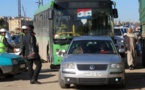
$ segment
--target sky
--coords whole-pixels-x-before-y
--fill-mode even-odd
[[[119,18],[117,19],[114,20],[127,21],[139,22],[139,7],[138,0],[112,0],[116,2],[116,6],[118,10]],[[18,0],[1,0],[0,7],[1,8],[0,12],[0,16],[18,16]],[[38,4],[36,2],[40,0],[21,0],[22,6],[23,6],[26,13],[27,18],[28,17],[33,18],[34,11],[37,10],[38,6]],[[52,0],[43,0],[44,5],[45,4],[51,1]],[[22,16],[24,16],[24,13],[22,9],[21,12]]]

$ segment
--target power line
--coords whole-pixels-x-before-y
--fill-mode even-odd
[[[38,7],[42,5],[43,7],[43,0],[39,0],[39,1],[35,3],[38,3]]]

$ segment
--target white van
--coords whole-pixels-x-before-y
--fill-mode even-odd
[[[127,29],[127,27],[120,26],[118,27],[114,27],[114,35],[115,33],[114,39],[114,43],[118,51],[121,55],[121,56],[125,56],[126,49],[125,48],[125,41],[124,34],[126,33]]]

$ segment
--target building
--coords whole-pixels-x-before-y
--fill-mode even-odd
[[[9,24],[9,30],[10,32],[14,32],[19,33],[20,29],[21,31],[21,26],[31,24],[33,24],[33,22],[32,18],[26,18],[22,17],[20,23],[19,20],[20,20],[19,17],[13,17],[11,18],[10,18],[8,22]]]

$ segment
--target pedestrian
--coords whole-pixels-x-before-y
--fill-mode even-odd
[[[0,30],[0,53],[8,52],[7,51],[8,49],[12,49],[15,53],[15,48],[11,46],[8,42],[6,37],[5,36],[7,31],[5,31],[7,30],[3,28],[1,29]]]
[[[128,32],[126,38],[125,42],[126,41],[127,55],[127,62],[130,70],[131,70],[135,69],[136,65],[137,53],[137,49],[136,51],[137,47],[136,43],[137,41],[137,37],[135,33],[133,32],[132,28],[128,28]]]
[[[141,44],[141,35],[140,28],[138,27],[136,28],[137,40],[137,56],[140,56],[142,52],[141,47],[142,47]]]
[[[20,49],[23,43],[23,38],[25,35],[27,31],[27,26],[25,25],[23,25],[21,29],[20,38],[19,37]],[[23,51],[23,53],[24,53],[24,52]],[[21,53],[20,52],[20,54],[21,54]]]
[[[42,65],[38,51],[36,44],[36,39],[34,31],[33,32],[34,26],[32,25],[28,25],[27,27],[25,37],[24,35],[23,39],[22,43],[23,41],[21,48],[22,52],[21,50],[21,55],[28,60],[28,71],[30,78],[30,83],[33,84],[40,84],[42,83],[38,81],[38,76],[41,70]],[[33,62],[36,66],[35,70],[33,70]]]
[[[25,26],[22,26],[20,36],[20,40],[19,38],[20,45],[22,42],[22,40],[25,35],[27,31],[27,26],[23,25]]]

